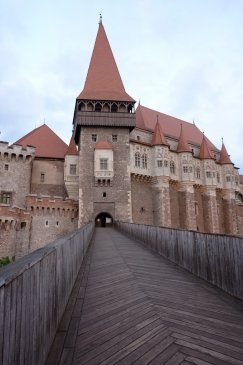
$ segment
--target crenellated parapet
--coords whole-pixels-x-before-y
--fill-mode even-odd
[[[14,161],[28,162],[32,161],[35,155],[35,147],[31,146],[24,147],[20,145],[16,144],[11,145],[7,142],[0,141],[0,160],[9,162]]]
[[[69,199],[64,199],[63,197],[55,196],[54,197],[50,196],[42,195],[31,194],[26,197],[26,204],[28,212],[32,215],[39,216],[48,216],[63,217],[72,219],[77,217],[78,213],[78,201],[67,198]]]

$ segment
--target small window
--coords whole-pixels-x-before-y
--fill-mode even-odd
[[[92,141],[95,142],[97,141],[97,134],[92,134]]]
[[[139,141],[140,140],[140,136],[138,136],[135,138]]]
[[[41,183],[42,181],[42,184],[45,180],[45,174],[43,173],[41,173],[40,180]]]
[[[197,217],[198,215],[198,211],[199,213],[198,206],[198,202],[194,202],[195,214]]]
[[[106,192],[103,192],[103,197],[106,197]]]
[[[192,166],[189,167],[189,172],[192,173],[193,169],[192,170]]]
[[[217,182],[220,183],[220,176],[218,172],[217,173]]]
[[[188,172],[188,166],[183,166],[183,172],[186,173]]]
[[[164,160],[164,167],[168,167],[168,161],[166,160]]]
[[[207,178],[211,178],[211,172],[210,171],[206,171],[206,176]]]
[[[147,169],[147,156],[148,155],[144,154],[142,156],[142,168],[143,168]]]
[[[118,136],[116,135],[112,135],[112,142],[117,142],[118,138]]]
[[[163,161],[161,160],[157,160],[157,167],[162,168],[163,164]]]
[[[226,177],[226,181],[229,182],[230,182],[230,176],[228,174]]]
[[[45,227],[49,227],[49,221],[47,219],[45,222]]]
[[[26,227],[26,222],[24,221],[22,221],[20,225],[20,228],[23,229]]]
[[[3,204],[10,205],[11,203],[12,196],[11,192],[2,192],[0,198],[0,202]]]
[[[100,161],[100,170],[108,170],[108,159],[101,158]]]
[[[196,178],[199,179],[200,179],[201,174],[200,169],[201,168],[197,168],[196,171]]]
[[[7,164],[4,165],[4,170],[7,171],[9,170],[9,165]]]
[[[76,164],[70,164],[70,175],[76,175]]]
[[[170,172],[171,174],[175,174],[175,164],[172,160],[170,163]]]
[[[56,227],[59,227],[59,221],[56,221]]]

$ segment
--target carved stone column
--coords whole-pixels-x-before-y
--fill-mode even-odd
[[[180,224],[181,228],[187,229],[190,230],[197,230],[195,207],[194,187],[192,181],[190,184],[187,180],[187,182],[181,182],[180,185],[178,192],[179,202],[179,208]]]
[[[152,182],[153,207],[154,219],[154,225],[159,226],[171,227],[171,217],[170,200],[169,177],[156,177]]]

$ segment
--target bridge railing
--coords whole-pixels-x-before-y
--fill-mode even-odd
[[[116,227],[128,235],[150,247],[150,248],[171,261],[220,288],[232,295],[243,300],[243,237],[214,234],[207,234],[191,231],[151,226],[130,223],[116,222]]]
[[[0,269],[0,364],[9,365],[19,364],[30,365],[43,365],[45,362],[59,323],[62,316],[82,262],[93,234],[94,224],[92,223],[73,233],[59,239],[41,249],[34,252],[5,267]]]

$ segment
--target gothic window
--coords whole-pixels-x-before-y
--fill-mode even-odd
[[[206,176],[207,178],[211,178],[211,172],[210,171],[206,171]]]
[[[171,174],[175,174],[175,164],[172,160],[170,163],[170,172]]]
[[[199,179],[200,179],[201,175],[200,169],[199,166],[196,170],[196,178]]]
[[[100,161],[100,170],[108,170],[108,159],[104,158],[101,158]]]
[[[164,167],[168,167],[168,161],[166,160],[164,160]]]
[[[78,110],[81,111],[85,109],[85,104],[82,102],[80,102],[78,106]]]
[[[135,167],[140,167],[140,154],[141,153],[137,152],[135,154]]]
[[[142,168],[143,168],[147,169],[147,156],[148,155],[144,154],[142,156]]]
[[[70,175],[76,175],[76,164],[70,164]]]
[[[157,160],[157,167],[161,168],[163,165],[163,161],[161,160]]]
[[[193,170],[192,166],[189,166],[189,171],[191,174]]]
[[[102,105],[100,103],[96,103],[95,106],[95,111],[100,112],[101,112],[102,108]]]
[[[93,142],[96,142],[97,140],[97,134],[92,134],[91,138]]]
[[[2,192],[0,196],[0,203],[3,204],[10,205],[12,197],[12,193],[10,192]]]
[[[183,172],[186,173],[188,172],[188,166],[183,166]]]

